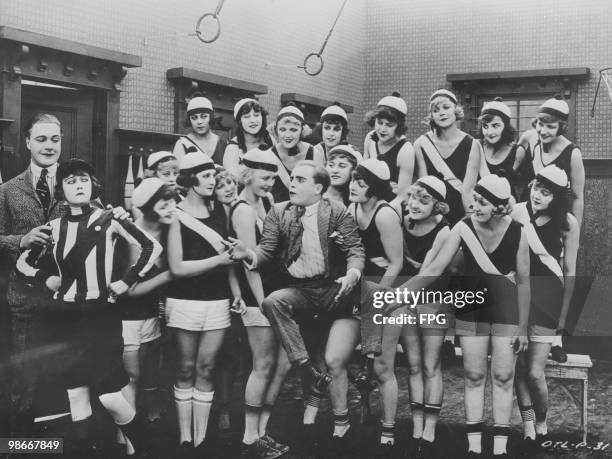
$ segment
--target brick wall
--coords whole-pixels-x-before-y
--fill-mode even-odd
[[[207,72],[267,85],[270,93],[260,98],[273,116],[280,107],[280,95],[285,92],[295,92],[330,100],[337,100],[359,108],[365,80],[363,50],[365,46],[365,9],[363,0],[351,0],[347,5],[324,52],[325,68],[319,76],[311,77],[295,67],[311,52],[318,52],[342,1],[310,0],[306,2],[295,0],[235,0],[226,2],[221,12],[222,34],[214,44],[205,45],[192,35],[197,19],[205,12],[214,11],[218,0],[187,0],[182,2],[139,0],[56,0],[52,2],[23,0],[2,2],[0,22],[5,25],[142,56],[143,67],[130,70],[124,81],[121,99],[120,128],[172,132],[174,86],[166,80],[165,73],[168,68],[184,66]],[[350,124],[361,125],[362,115],[358,112],[350,116]],[[350,141],[361,143],[358,129]],[[266,61],[281,65],[265,66]]]
[[[438,87],[451,87],[446,80],[446,73],[541,69],[565,67],[590,67],[591,73],[589,80],[578,84],[575,142],[582,147],[585,158],[612,158],[612,104],[605,90],[600,95],[595,119],[589,116],[600,68],[612,66],[612,28],[609,23],[612,16],[612,2],[605,0],[558,0],[498,2],[483,0],[458,1],[454,0],[421,1],[386,0],[366,3],[367,18],[367,32],[365,106],[373,106],[381,96],[398,89],[409,104],[408,139],[414,139],[426,129],[421,123],[427,111],[428,96]]]

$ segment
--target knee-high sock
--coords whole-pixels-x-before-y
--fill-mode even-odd
[[[177,413],[179,432],[179,441],[180,443],[192,441],[192,411],[193,387],[187,388],[179,388],[174,385],[174,396]]]
[[[523,428],[524,438],[530,438],[534,441],[536,437],[535,424],[535,413],[532,405],[527,406],[519,406],[521,416],[523,423]]]
[[[494,455],[499,455],[507,453],[507,443],[511,430],[510,425],[505,425],[495,424],[493,430],[494,441],[493,452]]]
[[[208,392],[203,392],[194,388],[193,393],[193,415],[194,437],[194,446],[197,447],[204,439],[206,435],[207,426],[213,399],[214,391]]]
[[[69,389],[67,391],[70,407],[71,417],[73,422],[84,420],[92,416],[92,410],[90,402],[90,393],[89,388],[85,386]]]
[[[476,453],[482,453],[482,433],[484,425],[484,422],[481,420],[474,422],[466,422],[467,431],[468,447],[468,451],[472,451]]]
[[[99,398],[100,402],[109,413],[117,425],[121,426],[130,423],[134,418],[136,413],[135,410],[126,399],[120,391],[119,392],[109,393],[100,395]]]

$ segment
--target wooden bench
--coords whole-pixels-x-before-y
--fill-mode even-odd
[[[593,365],[589,355],[575,354],[567,354],[568,359],[563,364],[548,358],[545,370],[545,375],[547,379],[552,379],[559,383],[562,388],[574,401],[576,405],[581,411],[581,423],[582,441],[586,443],[588,430],[588,382],[589,370]],[[578,397],[569,390],[565,381],[579,381],[581,385],[581,397]],[[459,357],[463,356],[461,347],[455,347],[455,354]]]

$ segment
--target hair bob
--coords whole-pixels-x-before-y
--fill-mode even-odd
[[[483,114],[478,119],[478,127],[477,125],[478,138],[484,139],[484,136],[482,132],[484,125],[492,122],[494,117],[497,116],[501,119],[504,124],[504,127],[502,131],[498,145],[510,144],[515,141],[516,135],[516,131],[509,120],[507,120],[498,115],[488,114]]]
[[[567,221],[567,214],[571,212],[571,207],[574,197],[574,193],[568,188],[552,187],[540,181],[535,177],[528,185],[531,196],[532,187],[536,186],[544,188],[551,192],[553,198],[548,207],[542,214],[547,215],[550,217],[553,224],[562,231],[570,230]]]
[[[81,169],[77,169],[69,175],[80,176],[89,176],[92,184],[92,189],[90,199],[90,201],[97,199],[100,195],[102,188],[100,183],[98,179],[87,171]],[[54,194],[54,199],[59,202],[60,201],[64,201],[65,197],[63,189],[63,183],[59,181],[55,183]]]
[[[545,124],[554,123],[558,123],[559,127],[556,135],[561,136],[566,134],[568,129],[568,122],[551,114],[545,113],[538,113],[535,118],[532,125],[536,127],[538,122]]]
[[[176,201],[177,197],[177,193],[173,190],[169,186],[164,184],[160,187],[148,201],[140,209],[144,216],[148,220],[154,220],[158,219],[158,215],[153,209],[156,204],[160,201],[172,200]]]
[[[261,139],[262,143],[266,145],[269,148],[273,146],[273,141],[267,129],[268,125],[267,118],[268,112],[256,101],[248,101],[242,105],[237,114],[236,121],[236,136],[238,145],[241,150],[245,152],[247,151],[244,129],[243,129],[241,120],[242,116],[248,113],[252,110],[257,113],[261,113],[262,123],[259,131],[256,135]]]
[[[408,193],[410,194],[414,193],[414,194],[418,199],[422,199],[424,193],[430,196],[433,202],[433,206],[431,216],[440,215],[445,215],[450,212],[450,208],[447,202],[441,201],[430,195],[428,191],[423,187],[417,181],[409,188]]]
[[[392,195],[392,191],[389,180],[370,180],[371,175],[363,172],[368,169],[358,166],[357,166],[352,173],[352,180],[363,180],[368,187],[366,191],[366,197],[377,197],[378,199],[385,200]]]
[[[367,125],[374,128],[376,119],[383,119],[398,124],[395,132],[397,136],[401,136],[407,131],[406,120],[406,116],[394,108],[386,106],[377,106],[376,108],[366,113],[365,120]]]
[[[456,103],[446,96],[441,95],[436,97],[430,102],[429,107],[429,112],[424,121],[427,126],[434,132],[438,135],[440,134],[440,128],[435,122],[433,118],[432,113],[433,109],[438,106],[442,99],[447,100],[455,106],[454,112],[456,120],[460,121],[464,119],[465,115],[463,107],[459,104]]]

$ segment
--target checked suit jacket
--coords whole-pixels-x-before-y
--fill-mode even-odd
[[[61,216],[61,205],[52,197],[48,212],[46,214],[32,183],[32,174],[29,166],[24,172],[0,186],[0,257],[3,271],[9,270],[10,274],[8,281],[7,294],[7,301],[13,314],[27,316],[37,309],[48,306],[51,302],[50,294],[45,288],[29,286],[15,274],[14,267],[20,252],[19,244],[23,236],[36,227]]]
[[[343,204],[332,201],[323,197],[319,204],[317,217],[320,241],[325,263],[324,279],[332,281],[345,275],[348,269],[353,268],[363,272],[365,261],[365,252],[356,223]],[[302,239],[301,224],[292,204],[285,202],[273,205],[265,220],[260,243],[255,249],[258,268],[266,263],[273,262],[281,265],[287,275],[286,269],[295,259],[301,248]]]

